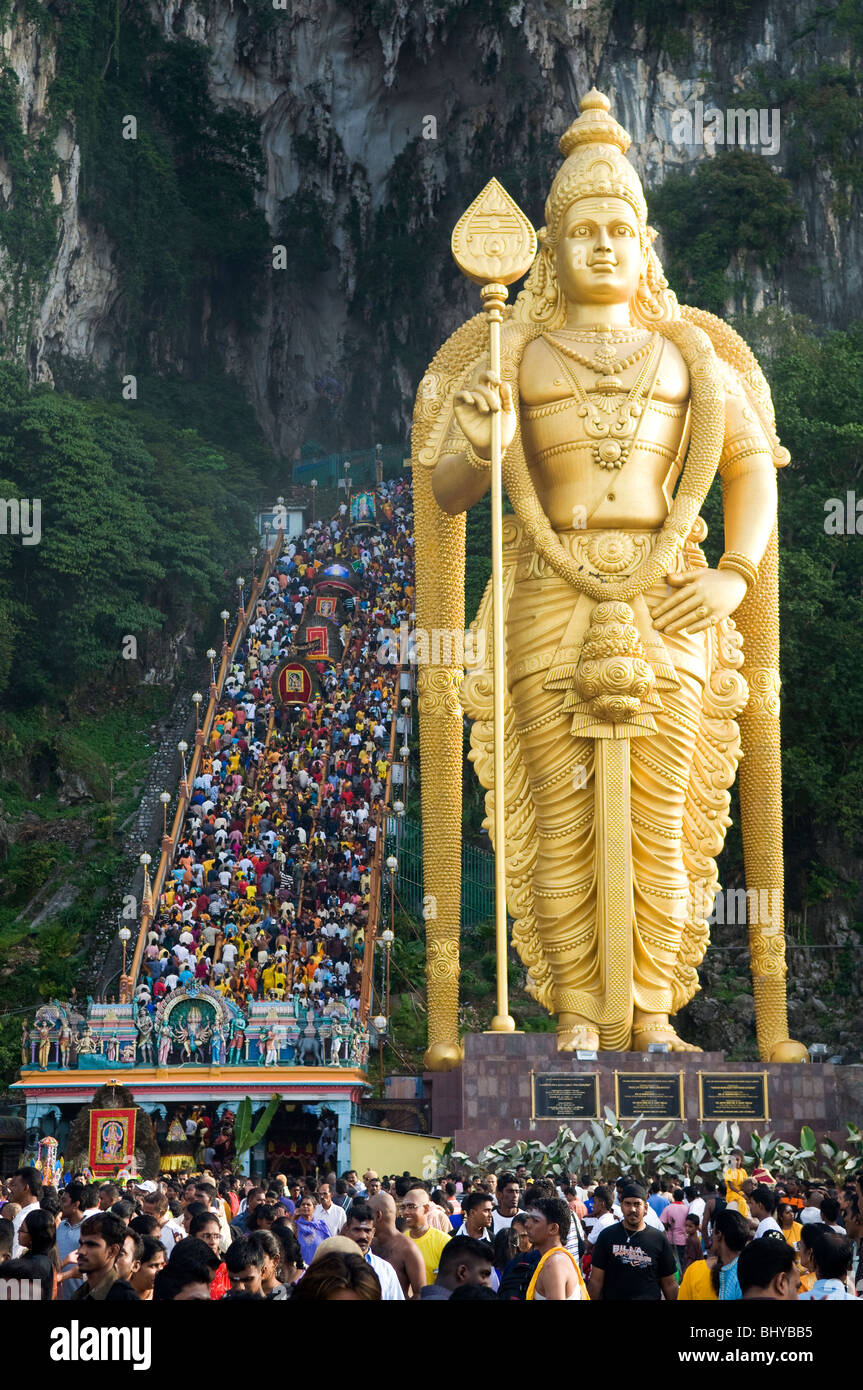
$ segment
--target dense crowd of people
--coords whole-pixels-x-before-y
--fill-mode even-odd
[[[241,1008],[253,999],[293,999],[300,1018],[357,1020],[373,859],[389,769],[392,720],[400,720],[398,669],[377,661],[377,633],[382,626],[398,628],[414,609],[410,484],[400,479],[378,487],[375,524],[360,531],[348,527],[344,503],[337,518],[312,525],[302,537],[287,543],[250,620],[246,637],[227,676],[223,697],[193,785],[183,834],[149,935],[137,991],[138,1017],[146,1022],[167,992],[196,981],[219,991]],[[314,622],[314,585],[322,570],[336,561],[354,576],[339,598],[341,660],[316,664],[321,690],[303,705],[277,707],[270,683],[283,657],[294,654],[300,626]],[[178,1040],[153,1038],[167,1061]],[[189,1047],[180,1048],[176,1060],[188,1060]]]
[[[0,1285],[26,1280],[45,1300],[150,1301],[245,1299],[319,1301],[487,1300],[522,1301],[851,1301],[863,1294],[863,1173],[839,1190],[789,1179],[754,1182],[738,1164],[721,1182],[656,1179],[649,1188],[625,1175],[614,1181],[591,1181],[588,1176],[532,1177],[523,1169],[461,1181],[453,1174],[439,1187],[411,1175],[381,1177],[373,1170],[299,1180],[275,1173],[264,1185],[228,1172],[166,1177],[163,1181],[94,1182],[76,1174],[59,1190],[43,1186],[38,1169],[22,1167],[0,1187]]]
[[[107,1182],[69,1171],[59,1189],[44,1184],[39,1168],[21,1167],[0,1186],[0,1290],[23,1285],[43,1301],[626,1301],[851,1301],[863,1295],[863,1173],[839,1188],[747,1168],[738,1152],[721,1180],[659,1175],[648,1185],[630,1175],[531,1175],[525,1168],[466,1179],[454,1171],[437,1185],[416,1176],[327,1172],[336,1148],[318,1148],[319,1176],[274,1173],[263,1182],[233,1173],[227,1152],[195,1144],[195,1172],[165,1172],[159,1180]],[[193,982],[211,987],[242,1009],[253,999],[294,1000],[297,1015],[320,1023],[357,1022],[374,858],[389,773],[392,723],[400,719],[399,667],[380,661],[381,634],[398,631],[414,610],[410,484],[379,483],[373,527],[350,528],[345,507],[286,546],[251,616],[195,777],[179,847],[156,909],[137,987],[139,1032],[168,993]],[[303,705],[278,706],[271,687],[280,661],[298,651],[298,634],[315,612],[315,580],[332,562],[343,565],[350,581],[339,596],[339,658],[316,666],[319,688]],[[197,1060],[194,1046],[165,1029],[154,1037],[160,1059]],[[227,1061],[243,1060],[243,1027],[224,1041]]]

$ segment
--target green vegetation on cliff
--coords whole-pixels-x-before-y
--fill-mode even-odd
[[[246,112],[218,107],[209,91],[209,50],[188,37],[165,37],[143,6],[123,6],[116,0],[76,0],[73,5],[54,3],[25,10],[57,44],[57,69],[48,93],[46,118],[28,137],[22,133],[16,75],[8,65],[0,71],[0,153],[10,167],[13,203],[0,214],[0,238],[10,260],[6,278],[11,300],[6,350],[19,357],[26,351],[35,292],[43,283],[58,243],[60,208],[55,201],[52,178],[58,163],[53,144],[70,117],[82,153],[78,213],[106,230],[115,252],[122,297],[112,326],[122,325],[129,370],[145,370],[157,340],[162,362],[184,357],[194,367],[205,349],[200,338],[205,298],[218,322],[250,329],[259,305],[258,290],[271,242],[264,213],[255,203],[255,189],[264,169],[258,124]]]
[[[146,404],[99,398],[82,399],[43,387],[29,390],[23,369],[0,362],[0,496],[41,501],[41,543],[29,545],[9,536],[0,550],[0,696],[18,706],[44,700],[61,704],[78,685],[110,674],[122,685],[124,667],[140,676],[148,639],[180,613],[188,614],[224,601],[226,567],[246,559],[253,513],[263,479],[249,460],[270,464],[248,407],[222,377],[175,395],[168,384],[140,383]],[[122,648],[128,634],[139,643],[139,661],[126,668]],[[247,430],[248,448],[237,438],[233,448],[218,441]],[[205,404],[217,393],[221,399],[208,423]]]
[[[672,173],[649,196],[650,216],[671,249],[663,267],[680,300],[721,315],[728,299],[741,289],[747,268],[757,266],[769,272],[776,270],[789,249],[791,234],[802,216],[793,200],[791,186],[760,155],[739,149],[727,149],[698,164],[694,174]],[[728,267],[734,261],[740,266],[739,279],[731,278]]]
[[[105,711],[79,701],[72,712],[43,708],[13,712],[0,710],[0,833],[7,818],[15,825],[15,839],[8,848],[0,836],[0,1087],[13,1079],[19,1063],[20,1021],[50,997],[68,998],[76,988],[80,999],[95,986],[114,927],[113,913],[99,943],[93,942],[93,928],[119,894],[128,891],[130,865],[123,854],[121,828],[137,811],[153,751],[153,721],[167,713],[166,690],[145,684]]]

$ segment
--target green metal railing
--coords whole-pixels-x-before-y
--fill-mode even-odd
[[[298,484],[308,484],[314,478],[320,487],[335,487],[345,475],[345,463],[350,464],[351,491],[356,491],[358,487],[374,485],[376,473],[376,450],[372,448],[344,453],[337,453],[310,460],[302,460],[294,463],[292,481]],[[381,451],[384,476],[388,478],[403,471],[405,450],[397,446],[384,446]]]
[[[385,826],[384,859],[392,854],[398,859],[399,867],[396,877],[396,893],[403,907],[413,914],[422,917],[423,905],[422,858],[422,828],[418,822],[403,815],[400,826],[395,816],[387,816]],[[464,930],[494,917],[494,858],[493,853],[463,842],[462,851],[461,923]]]

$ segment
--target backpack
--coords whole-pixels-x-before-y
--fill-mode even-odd
[[[506,1265],[500,1277],[500,1285],[497,1298],[507,1301],[525,1301],[527,1291],[540,1259],[539,1251],[532,1250],[518,1255]]]

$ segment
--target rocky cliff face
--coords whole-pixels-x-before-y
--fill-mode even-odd
[[[417,378],[441,339],[477,305],[449,262],[450,226],[492,172],[498,174],[537,223],[550,176],[557,164],[556,140],[576,113],[578,97],[594,84],[610,94],[615,114],[633,135],[633,157],[649,188],[715,154],[715,144],[673,139],[675,114],[713,102],[722,111],[769,80],[774,91],[802,88],[827,66],[847,71],[853,64],[852,39],[830,22],[818,0],[706,3],[698,12],[684,0],[664,7],[665,21],[641,22],[664,8],[641,0],[290,0],[151,0],[147,8],[168,43],[189,39],[207,48],[211,94],[218,108],[251,114],[257,126],[266,169],[255,194],[270,231],[260,250],[261,303],[258,324],[251,332],[220,316],[207,292],[201,296],[187,342],[165,354],[181,372],[190,369],[201,341],[215,349],[247,387],[271,443],[287,455],[308,436],[355,444],[372,436],[404,439]],[[58,251],[38,288],[28,341],[18,347],[35,379],[50,379],[57,363],[77,358],[129,371],[123,334],[125,292],[111,240],[100,225],[80,212],[81,153],[76,118],[71,114],[56,134],[53,192],[62,222]],[[797,146],[784,135],[770,165],[791,177],[800,212],[787,257],[775,275],[750,264],[733,308],[755,309],[773,302],[837,327],[862,313],[863,293],[860,204],[836,202],[854,182],[848,170],[800,157],[805,119],[797,109]],[[32,5],[6,5],[5,62],[17,75],[21,127],[30,135],[42,126],[56,69],[57,41],[28,19]],[[7,164],[0,162],[0,193],[6,206],[22,195]],[[823,141],[836,134],[823,103],[815,111]],[[287,267],[273,268],[273,245],[287,246]],[[52,6],[61,27],[71,21],[65,3]],[[157,323],[149,339],[159,359]]]

